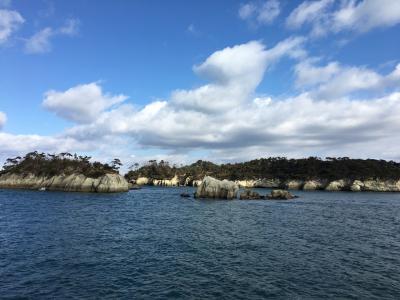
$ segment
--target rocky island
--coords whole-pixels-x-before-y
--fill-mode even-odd
[[[78,192],[100,192],[104,193],[117,192],[126,192],[129,190],[128,183],[125,178],[118,173],[118,168],[121,162],[116,158],[110,165],[97,162],[90,162],[90,157],[73,155],[68,153],[62,153],[57,155],[32,152],[23,157],[19,157],[7,159],[2,171],[0,171],[0,188],[10,188],[40,190]]]
[[[324,159],[313,157],[301,159],[290,159],[279,157],[252,160],[244,163],[223,164],[219,165],[211,162],[200,160],[190,165],[177,167],[164,161],[157,162],[153,160],[128,172],[125,177],[129,182],[141,185],[180,186],[199,186],[205,176],[211,176],[217,179],[233,181],[241,188],[261,188],[303,190],[347,191],[360,192],[364,191],[377,192],[400,192],[400,163],[392,161],[369,159],[332,158],[328,157]]]

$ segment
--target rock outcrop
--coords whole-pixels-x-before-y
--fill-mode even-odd
[[[266,198],[262,196],[258,193],[254,191],[247,189],[240,193],[239,199],[244,200],[254,200],[263,199]]]
[[[202,181],[202,182],[198,187],[195,194],[195,198],[202,198],[225,199],[232,199],[236,198],[239,189],[238,185],[234,182],[226,180],[218,180],[207,175]]]
[[[74,174],[66,176],[62,175],[59,175],[51,177],[41,177],[30,174],[25,176],[16,174],[4,174],[0,176],[0,188],[6,188],[27,189],[38,190],[44,188],[50,191],[83,192],[98,192],[102,193],[123,192],[127,192],[129,189],[129,184],[120,174],[107,174],[97,178],[92,178],[79,174]]]
[[[153,180],[153,185],[158,186],[178,186],[180,185],[180,181],[177,175],[176,174],[173,178],[169,179],[158,180],[156,179]]]
[[[362,181],[358,180],[355,180],[350,187],[350,190],[355,192],[359,191],[363,191],[388,192],[400,192],[400,180],[397,181],[393,180],[385,180],[387,181],[379,180],[366,180]]]
[[[350,182],[347,180],[342,179],[340,180],[331,181],[326,187],[325,190],[330,191],[343,191],[350,190]]]
[[[293,195],[288,191],[286,190],[272,190],[270,194],[268,196],[267,194],[267,199],[274,200],[288,200],[293,199],[298,197]]]
[[[327,186],[327,182],[324,180],[309,180],[305,182],[303,186],[303,190],[322,190]]]
[[[285,188],[288,189],[299,190],[303,188],[304,182],[305,181],[299,180],[287,180],[284,185]]]
[[[331,181],[324,179],[316,179],[303,181],[298,179],[282,181],[278,179],[251,179],[247,180],[238,180],[233,183],[242,188],[260,188],[283,189],[298,190],[313,191],[317,190],[336,191],[360,191],[383,192],[400,192],[400,180],[382,180],[376,179],[360,180],[340,179]],[[202,184],[202,180],[195,180],[192,176],[176,175],[173,178],[160,180],[144,177],[140,177],[132,182],[138,185],[149,185],[172,186],[189,186],[198,187]]]

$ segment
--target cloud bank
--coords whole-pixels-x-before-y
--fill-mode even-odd
[[[43,106],[57,115],[72,122],[72,126],[55,137],[0,134],[0,148],[17,152],[40,149],[48,151],[102,151],[127,158],[141,149],[155,149],[155,155],[163,152],[168,156],[182,159],[200,151],[202,158],[221,161],[240,160],[263,156],[278,155],[297,157],[313,155],[334,156],[377,157],[393,159],[400,159],[398,151],[400,143],[396,137],[400,128],[400,93],[398,89],[400,81],[400,65],[385,75],[365,67],[347,66],[335,61],[321,64],[319,60],[309,56],[305,48],[306,38],[292,37],[278,43],[270,48],[260,41],[254,41],[222,49],[213,53],[202,63],[193,67],[193,71],[209,82],[197,88],[172,91],[168,98],[151,102],[141,108],[128,102],[125,94],[113,95],[104,92],[99,82],[78,85],[63,91],[49,91],[44,94]],[[294,61],[295,84],[298,91],[288,96],[274,97],[257,94],[257,88],[263,79],[268,80],[270,68],[284,58]],[[374,94],[367,97],[361,92],[374,90]]]

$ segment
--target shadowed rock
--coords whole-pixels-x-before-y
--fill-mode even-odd
[[[267,199],[274,200],[288,200],[293,199],[299,197],[297,196],[292,195],[289,191],[285,190],[272,190],[270,194],[268,196],[267,194]]]
[[[240,194],[240,199],[243,200],[256,200],[262,199],[266,198],[262,196],[258,193],[249,189],[247,189]]]
[[[218,180],[209,176],[206,176],[198,187],[195,194],[195,198],[203,198],[226,199],[232,199],[236,198],[239,188],[237,184],[231,181],[225,180]]]

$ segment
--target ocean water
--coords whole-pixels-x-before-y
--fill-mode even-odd
[[[0,299],[227,299],[400,299],[400,194],[360,193],[296,192],[301,198],[291,201],[219,201],[186,199],[179,196],[180,192],[193,192],[192,188],[168,188],[148,187],[122,194],[94,194],[0,190]]]

